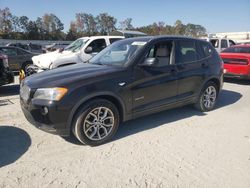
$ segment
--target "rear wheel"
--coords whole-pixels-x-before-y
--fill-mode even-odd
[[[102,144],[106,142],[113,137],[117,130],[119,125],[119,113],[115,105],[112,103],[106,100],[102,99],[96,99],[92,101],[83,106],[78,112],[75,117],[73,124],[72,130],[76,138],[82,143],[88,145],[94,146]]]
[[[203,112],[209,111],[214,109],[217,100],[218,94],[218,89],[217,85],[213,82],[208,82],[204,87],[202,90],[202,91],[196,104],[195,103],[195,107],[199,110]]]

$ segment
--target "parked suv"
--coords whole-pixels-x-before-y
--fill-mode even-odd
[[[195,104],[196,108],[204,112],[212,110],[215,106],[217,98],[222,86],[223,78],[223,64],[221,58],[209,42],[196,39],[170,36],[158,36],[156,37],[147,37],[126,39],[116,42],[99,53],[86,64],[79,64],[43,72],[26,78],[21,84],[20,96],[22,109],[27,119],[38,128],[51,133],[65,136],[69,136],[72,131],[76,138],[84,144],[93,145],[103,144],[113,136],[117,130],[120,123],[132,119],[164,110],[190,104]]]

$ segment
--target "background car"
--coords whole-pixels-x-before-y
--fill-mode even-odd
[[[65,48],[63,49],[48,53],[39,55],[32,58],[34,65],[38,67],[40,72],[47,69],[51,69],[63,66],[86,62],[98,53],[109,45],[116,41],[125,38],[122,36],[93,36],[91,37],[86,37],[80,38],[73,42]]]
[[[8,60],[8,56],[4,54],[0,51],[0,86],[3,85],[11,83],[14,81],[14,77],[13,73],[9,70]]]
[[[224,64],[225,73],[224,76],[227,77],[239,78],[246,79],[250,79],[250,46],[249,44],[245,44],[243,45],[236,45],[226,49],[221,52],[220,55],[222,57]]]
[[[10,43],[5,46],[16,47],[26,50],[27,51],[29,51],[35,53],[45,53],[45,52],[42,47],[43,46],[39,44],[35,44],[29,43],[30,44],[15,43]]]
[[[2,46],[4,47],[0,47],[0,51],[1,51],[6,55],[8,56],[9,67],[11,71],[19,71],[22,69],[26,71],[26,69],[28,66],[28,65],[32,64],[32,61],[31,59],[34,55],[38,55],[30,52],[17,47],[12,47]]]
[[[227,48],[236,44],[234,41],[227,38],[222,38],[214,37],[212,38],[207,38],[207,41],[209,41],[217,51],[217,52],[221,53],[220,52]]]

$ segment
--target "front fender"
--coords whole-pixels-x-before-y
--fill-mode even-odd
[[[105,91],[103,92],[99,92],[90,94],[86,96],[77,102],[73,107],[70,113],[67,124],[70,128],[75,114],[80,107],[91,99],[98,97],[107,96],[115,98],[119,103],[122,108],[122,116],[126,119],[128,119],[124,117],[126,117],[125,110],[126,112],[125,107],[124,101],[121,99],[122,98],[109,91]]]

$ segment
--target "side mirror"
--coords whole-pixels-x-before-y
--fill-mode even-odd
[[[159,62],[157,58],[146,58],[144,62],[141,64],[140,65],[140,66],[147,67],[152,67],[158,64],[158,62]]]
[[[90,46],[89,46],[83,51],[87,54],[89,54],[93,52],[93,48]]]

